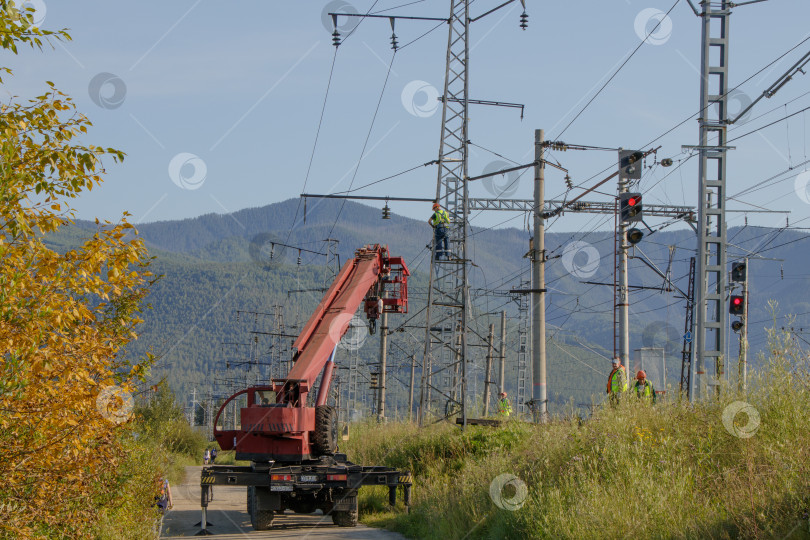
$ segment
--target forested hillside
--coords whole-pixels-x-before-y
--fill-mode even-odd
[[[404,416],[412,353],[420,360],[424,341],[423,316],[428,266],[426,245],[432,233],[426,223],[398,216],[382,221],[378,209],[347,201],[337,225],[334,221],[342,203],[334,200],[309,205],[304,222],[304,208],[295,199],[261,208],[247,209],[227,215],[208,215],[188,220],[142,224],[137,227],[154,257],[153,271],[162,276],[151,292],[141,336],[127,351],[136,356],[151,351],[160,358],[152,376],[165,379],[186,399],[190,391],[223,393],[250,377],[268,377],[271,364],[286,356],[291,338],[279,343],[272,341],[274,306],[281,305],[286,334],[294,335],[318,301],[329,276],[324,254],[326,236],[339,240],[340,262],[347,260],[360,245],[376,242],[390,245],[392,253],[403,255],[414,273],[411,286],[411,314],[407,317],[392,317],[391,327],[399,330],[390,339],[389,377],[398,382],[389,390],[389,410],[399,409]],[[605,231],[581,234],[551,232],[546,235],[547,253],[549,388],[553,411],[561,412],[566,401],[585,407],[595,394],[600,400],[613,346],[612,275],[613,256],[612,235]],[[690,229],[650,234],[639,244],[630,263],[632,348],[664,347],[668,385],[677,385],[680,369],[685,304],[677,290],[686,291],[689,262],[694,250],[694,233]],[[515,229],[473,230],[471,238],[471,294],[476,308],[474,344],[482,346],[491,322],[500,328],[500,310],[507,310],[507,388],[514,393],[517,382],[518,316],[516,296],[507,293],[529,277],[527,258],[529,233]],[[744,254],[746,249],[759,249],[768,260],[750,260],[752,361],[765,342],[763,327],[773,324],[768,301],[778,302],[778,315],[803,314],[792,326],[801,327],[810,309],[800,269],[806,257],[801,233],[750,227],[730,230],[731,254]],[[366,379],[380,353],[377,336],[366,337],[359,352]],[[476,396],[482,392],[485,347],[474,347],[471,388]],[[56,249],[74,244],[92,224],[81,222],[73,229],[49,240]],[[641,261],[642,254],[671,280],[671,285]],[[728,355],[736,360],[738,343],[732,338]],[[348,352],[339,351],[339,364],[346,367]],[[304,247],[299,266],[298,251],[278,244]],[[237,315],[239,310],[263,315]],[[296,227],[289,229],[298,208]]]

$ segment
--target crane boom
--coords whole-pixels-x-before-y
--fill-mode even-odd
[[[358,308],[362,305],[373,331],[381,313],[408,313],[407,277],[411,274],[401,257],[390,257],[387,247],[376,244],[357,250],[354,258],[346,262],[293,344],[293,366],[285,379],[273,379],[272,385],[250,387],[231,396],[221,407],[215,420],[214,435],[223,450],[236,449],[236,459],[258,462],[300,462],[328,452],[314,444],[310,437],[318,438],[316,422],[316,409],[326,407],[331,383],[336,347],[347,330]],[[218,430],[219,416],[230,401],[246,393],[248,406],[241,409],[241,429]],[[307,406],[309,394],[320,374],[321,378],[315,407]],[[275,393],[274,403],[262,398],[270,393]],[[336,417],[329,422],[336,423]],[[322,417],[318,423],[324,424]]]

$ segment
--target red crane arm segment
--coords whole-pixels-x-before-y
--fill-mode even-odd
[[[298,348],[297,360],[287,376],[287,380],[306,381],[306,389],[310,388],[328,360],[332,352],[348,328],[352,318],[363,301],[369,290],[376,284],[380,271],[379,257],[359,257],[345,264],[338,277],[305,327],[306,336],[303,331],[294,345]]]
[[[344,264],[334,281],[303,328],[293,345],[293,350],[299,352],[304,350],[312,335],[324,316],[327,310],[344,287],[346,282],[350,279],[357,263],[357,259],[351,259]]]

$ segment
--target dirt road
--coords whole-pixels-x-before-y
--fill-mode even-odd
[[[217,538],[224,540],[239,539],[295,539],[304,538],[317,540],[362,539],[404,540],[403,536],[388,531],[370,528],[360,525],[355,528],[343,528],[333,525],[331,517],[322,516],[319,512],[309,515],[294,514],[289,511],[275,518],[273,530],[259,532],[252,529],[246,509],[246,487],[215,486],[214,497],[208,508],[209,531]],[[199,523],[201,518],[199,481],[202,466],[186,468],[186,482],[182,485],[172,487],[174,508],[164,517],[160,539],[171,539],[192,536],[200,530]]]

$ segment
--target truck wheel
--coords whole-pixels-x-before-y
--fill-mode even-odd
[[[253,529],[258,531],[265,530],[269,530],[272,526],[274,515],[274,511],[270,509],[262,508],[262,493],[257,494],[257,490],[263,489],[265,490],[268,488],[258,488],[250,485],[247,489],[247,501],[248,511]]]
[[[314,446],[319,455],[332,455],[337,451],[338,429],[337,412],[333,407],[326,405],[316,407],[315,416]]]
[[[333,511],[332,514],[333,523],[341,527],[356,527],[358,523],[358,511]]]

